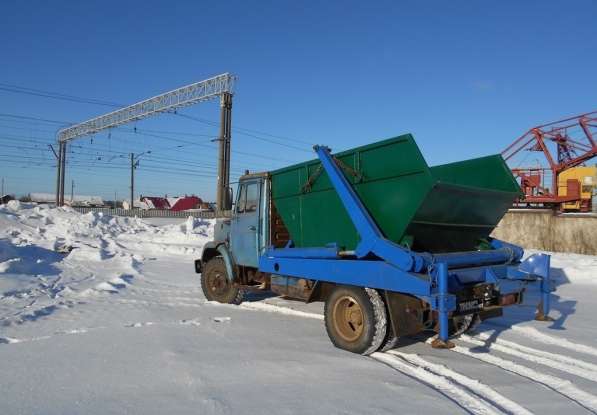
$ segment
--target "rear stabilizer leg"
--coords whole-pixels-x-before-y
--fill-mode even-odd
[[[551,306],[550,295],[553,290],[552,287],[550,261],[550,255],[541,253],[537,253],[530,256],[526,259],[509,275],[508,279],[521,280],[527,282],[539,280],[540,288],[541,300],[538,305],[535,320],[540,321],[555,321],[549,315]]]
[[[433,348],[449,349],[455,346],[453,342],[449,341],[449,321],[450,303],[453,296],[450,296],[448,292],[448,268],[446,263],[438,263],[436,265],[438,290],[437,303],[439,326],[439,335],[433,340],[431,344]]]
[[[553,322],[554,320],[549,314],[551,306],[551,302],[550,298],[551,292],[551,287],[549,275],[546,277],[542,277],[540,281],[541,301],[538,305],[537,310],[535,317],[535,320],[549,322]]]

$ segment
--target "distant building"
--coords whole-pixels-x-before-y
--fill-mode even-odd
[[[134,201],[134,207],[145,210],[154,209],[178,211],[193,210],[211,210],[210,205],[202,201],[202,199],[196,196],[185,196],[187,195],[179,197],[167,197],[145,196],[140,196],[140,198]],[[126,201],[123,201],[123,206],[126,210],[130,208],[130,203]]]
[[[146,207],[141,208],[148,209],[171,209],[168,200],[164,197],[142,196],[141,195],[140,200],[141,204],[145,204]]]
[[[71,201],[71,198],[66,196],[64,201],[65,205],[71,206],[88,207],[99,207],[104,206],[104,200],[99,196],[75,195]],[[29,196],[31,202],[41,203],[44,204],[55,203],[56,198],[55,194],[49,193],[30,193]]]
[[[195,209],[200,209],[203,202],[199,197],[195,196],[187,196],[183,197],[179,197],[172,201],[169,200],[171,210],[174,211],[190,210]]]

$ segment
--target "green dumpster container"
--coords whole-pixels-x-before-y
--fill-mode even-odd
[[[481,241],[488,236],[520,193],[520,188],[500,155],[495,155],[429,168],[411,134],[400,136],[334,154],[339,165],[384,235],[390,240],[407,245],[416,251],[451,252],[477,249]],[[313,160],[271,172],[273,206],[296,247],[317,247],[336,242],[342,249],[353,250],[359,242],[359,236],[319,161]]]

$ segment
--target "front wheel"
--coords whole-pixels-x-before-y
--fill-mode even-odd
[[[242,301],[242,291],[232,283],[228,277],[226,267],[224,261],[221,257],[216,257],[209,260],[205,265],[201,274],[201,282],[202,290],[207,300],[212,301],[229,304],[240,304]]]
[[[326,300],[324,313],[326,330],[331,341],[337,347],[355,353],[367,355],[377,351],[385,339],[387,330],[387,315],[383,301],[378,292],[373,289],[348,286],[339,286],[332,291]]]

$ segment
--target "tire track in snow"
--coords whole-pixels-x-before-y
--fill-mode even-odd
[[[467,377],[444,366],[431,363],[418,356],[394,351],[386,353],[373,353],[371,357],[395,369],[428,385],[444,394],[466,410],[474,414],[500,414],[502,409],[509,413],[517,415],[532,415],[530,411],[513,401],[503,396],[493,389],[477,380]],[[323,314],[305,312],[264,302],[245,302],[238,306],[230,306],[257,311],[264,311],[320,320],[324,319]],[[207,302],[214,305],[223,306],[219,303]],[[479,395],[486,401],[479,401]],[[469,393],[466,389],[471,390],[474,394]]]
[[[572,351],[587,354],[594,356],[597,356],[597,348],[574,342],[562,337],[557,337],[546,334],[533,327],[519,326],[515,326],[510,327],[511,330],[528,338],[545,344],[552,345],[568,349]]]
[[[269,312],[278,313],[286,315],[290,315],[299,317],[315,319],[320,320],[324,320],[324,315],[317,313],[306,312],[272,304],[264,302],[256,302],[245,302],[241,303],[238,307],[245,309],[256,311],[262,311]]]
[[[391,367],[432,387],[456,402],[468,411],[474,414],[497,414],[502,413],[502,409],[508,413],[519,415],[528,415],[533,413],[517,403],[502,395],[490,387],[474,379],[467,377],[444,366],[431,363],[417,356],[395,351],[384,353],[375,353],[370,356]],[[323,314],[305,312],[263,302],[242,303],[238,306],[223,304],[215,302],[206,302],[217,306],[238,307],[255,311],[262,311],[271,312],[323,320]],[[414,358],[402,360],[396,356],[416,356],[417,362]],[[484,399],[490,403],[479,404],[479,396]],[[466,389],[471,390],[474,394],[469,393]],[[568,382],[561,378],[560,382]]]
[[[386,353],[374,352],[370,357],[389,366],[395,370],[426,384],[446,396],[467,411],[475,415],[498,415],[502,412],[484,401],[449,379],[445,376],[433,373],[420,366],[408,362],[396,356]]]
[[[179,302],[157,301],[144,300],[130,299],[122,298],[124,299],[112,299],[104,300],[100,299],[95,302],[98,304],[119,305],[142,306],[170,307],[173,308],[179,307],[198,308],[202,307],[204,305],[210,303],[205,300],[197,300],[194,302],[189,303]]]
[[[137,328],[155,326],[199,326],[202,324],[196,319],[183,319],[175,321],[155,322],[149,321],[129,323],[115,326],[104,326],[86,327],[56,331],[49,335],[25,338],[0,337],[0,345],[16,344],[48,340],[56,337],[85,334],[101,330],[129,328]],[[215,317],[210,319],[217,323],[226,322],[229,317]]]
[[[378,352],[371,355],[375,359],[391,366],[395,369],[434,387],[430,381],[434,380],[441,383],[442,392],[451,399],[457,400],[447,392],[455,389],[459,399],[469,400],[457,390],[462,389],[445,378],[450,373],[464,383],[458,383],[475,392],[476,396],[485,396],[497,406],[515,414],[520,413],[531,413],[526,409],[501,395],[493,389],[473,379],[464,377],[460,378],[458,373],[444,367],[445,371],[440,375],[429,372],[422,367],[415,367],[397,359],[396,352],[391,352],[394,356]],[[543,373],[508,360],[485,353],[475,353],[462,346],[456,346],[453,351],[478,359],[546,386],[552,389],[592,412],[597,414],[597,397],[578,388],[571,381]],[[315,313],[308,313],[262,302],[242,303],[240,307],[247,309],[280,313],[323,320],[323,315]],[[572,366],[574,362],[579,367],[589,363],[570,358],[566,363]],[[493,404],[477,410],[485,411],[488,407],[492,412],[472,412],[476,413],[499,413]],[[544,354],[551,355],[551,353],[533,349],[536,356]],[[505,406],[512,405],[518,412],[512,411]],[[567,357],[559,355],[560,363]],[[430,370],[432,364],[427,362]],[[470,411],[470,407],[462,406]],[[552,336],[547,336],[555,340]]]
[[[576,387],[571,381],[543,373],[523,365],[483,352],[478,353],[471,350],[471,348],[456,345],[451,351],[470,357],[498,367],[505,370],[544,385],[570,399],[593,413],[597,414],[597,397]]]
[[[472,344],[514,356],[577,376],[597,383],[597,365],[560,354],[548,352],[517,344],[518,343],[500,339],[487,343],[490,338],[488,334],[482,333],[475,336],[461,335],[459,339]]]
[[[449,379],[465,387],[492,405],[498,407],[511,414],[516,415],[531,415],[531,412],[517,403],[502,395],[489,386],[482,383],[478,380],[468,377],[440,364],[436,364],[428,361],[415,354],[405,353],[396,350],[392,350],[386,353],[398,356],[410,363],[423,368],[435,374]]]

